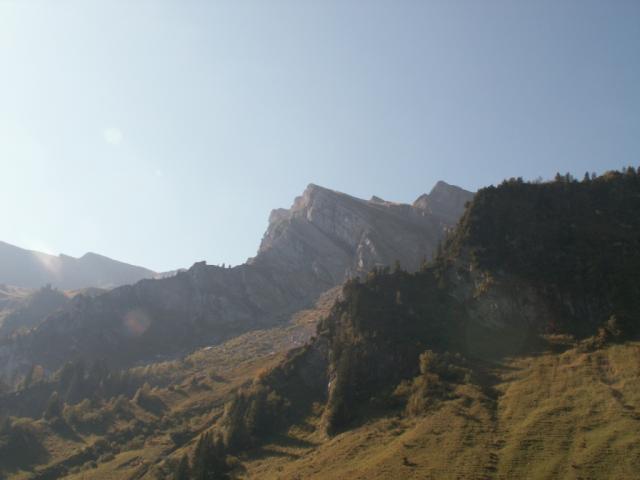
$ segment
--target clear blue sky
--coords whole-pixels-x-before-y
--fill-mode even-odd
[[[411,201],[441,179],[473,190],[511,176],[551,178],[556,172],[602,171],[640,162],[640,0],[465,1],[283,0],[264,1],[0,0],[0,239],[20,246],[77,255],[93,251],[158,270],[187,266],[199,259],[236,264],[255,254],[271,208],[286,207],[312,182],[367,198],[374,194],[394,201]]]

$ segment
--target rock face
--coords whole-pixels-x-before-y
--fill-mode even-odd
[[[442,238],[445,231],[456,223],[463,211],[465,203],[474,197],[472,193],[439,181],[430,194],[423,195],[412,205],[388,202],[376,197],[366,201],[311,184],[289,210],[281,209],[272,211],[268,229],[264,236],[257,257],[250,260],[250,264],[313,272],[321,282],[329,286],[337,285],[349,277],[365,274],[375,266],[389,266],[397,260],[405,269],[415,270],[425,258],[429,258]]]
[[[20,248],[0,241],[0,283],[26,288],[39,288],[48,284],[62,290],[69,290],[90,287],[110,288],[116,286],[134,283],[144,278],[152,278],[156,275],[153,271],[121,262],[93,253],[88,253],[79,258],[64,255],[56,256]]]
[[[312,304],[320,294],[341,283],[348,277],[363,275],[375,266],[392,265],[397,259],[405,269],[416,270],[425,258],[429,258],[446,232],[461,214],[464,202],[473,194],[440,182],[430,194],[419,197],[425,201],[416,206],[387,202],[377,198],[366,201],[311,184],[289,209],[274,210],[257,255],[245,264],[232,268],[224,268],[198,263],[188,270],[167,278],[141,281],[134,285],[120,287],[94,298],[79,295],[63,312],[55,314],[20,339],[20,344],[7,344],[0,348],[0,364],[12,366],[39,364],[50,370],[69,360],[101,358],[113,366],[124,366],[186,351],[193,347],[215,343],[248,330],[273,325],[288,318],[293,313]]]
[[[455,223],[461,216],[465,208],[466,203],[473,199],[473,194],[459,187],[450,185],[440,180],[434,187],[430,193],[421,196],[414,202],[413,206],[424,211],[440,217],[450,222]]]

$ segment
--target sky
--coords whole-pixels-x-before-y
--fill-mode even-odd
[[[160,271],[190,266],[194,262],[238,264],[255,254],[272,208],[289,207],[311,182],[367,199],[374,194],[391,201],[411,202],[440,179],[473,190],[516,176],[552,178],[556,172],[600,172],[640,163],[640,2],[636,0],[436,1],[322,0],[221,1],[157,0],[0,0],[0,240],[26,248],[78,256],[91,251]]]

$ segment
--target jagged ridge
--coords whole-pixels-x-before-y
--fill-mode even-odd
[[[283,321],[296,311],[310,305],[319,295],[350,277],[363,274],[375,265],[389,265],[398,259],[406,268],[416,269],[424,259],[429,257],[452,224],[446,218],[413,206],[362,200],[311,184],[290,210],[274,212],[257,256],[246,264],[231,268],[222,268],[199,263],[187,271],[162,280],[144,280],[132,286],[124,286],[94,298],[78,297],[65,312],[52,316],[16,343],[6,344],[0,352],[6,374],[36,363],[53,370],[72,358],[105,359],[113,366],[125,366],[137,361],[148,361],[185,352],[194,347],[215,343],[253,328],[268,326]]]

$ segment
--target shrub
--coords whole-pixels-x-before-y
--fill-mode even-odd
[[[423,413],[432,405],[441,400],[449,398],[453,390],[453,385],[471,382],[472,371],[464,366],[465,360],[458,354],[453,355],[446,352],[440,355],[428,349],[419,356],[419,375],[413,379],[401,382],[395,390],[394,395],[406,402],[405,412],[409,415],[418,415]]]
[[[102,455],[101,455],[98,460],[98,463],[104,463],[109,462],[115,459],[115,455],[112,453],[107,453]]]
[[[4,420],[0,419],[0,467],[18,467],[22,468],[41,461],[46,455],[46,451],[43,447],[38,437],[38,433],[34,421],[27,419],[11,419],[5,418]]]
[[[112,420],[112,414],[110,410],[103,406],[94,405],[91,400],[86,399],[75,405],[65,405],[63,412],[64,419],[68,424],[73,426],[78,429],[89,431],[96,431],[105,428]]]
[[[141,407],[146,410],[157,415],[161,415],[166,410],[166,406],[162,399],[152,391],[149,385],[146,383],[140,388],[139,388],[134,397],[133,401]]]

